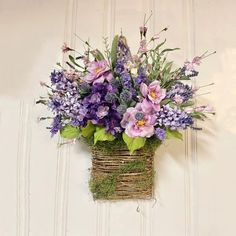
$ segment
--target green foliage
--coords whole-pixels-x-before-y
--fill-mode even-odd
[[[117,34],[113,39],[111,50],[111,57],[112,67],[114,68],[116,61],[117,57],[117,53],[118,43],[119,37]]]
[[[191,112],[191,116],[196,119],[202,120],[203,121],[207,116],[204,114],[200,112],[196,112],[196,111],[192,113]]]
[[[112,141],[116,138],[114,136],[106,132],[105,128],[100,127],[96,127],[96,130],[94,134],[94,144],[95,144],[99,141]]]
[[[69,125],[65,125],[60,131],[61,138],[62,137],[67,139],[71,139],[78,138],[80,135],[80,129],[77,127],[76,127]]]
[[[162,100],[160,104],[161,106],[166,105],[171,102],[173,101],[170,99],[165,99],[163,100]]]
[[[179,131],[175,130],[173,130],[167,129],[166,132],[166,137],[169,138],[176,138],[182,140],[183,140],[183,136]]]
[[[181,108],[188,107],[189,106],[193,106],[195,104],[194,101],[188,101],[186,102],[185,102],[181,104]]]
[[[94,125],[90,122],[88,122],[86,126],[87,127],[81,128],[81,134],[84,138],[88,138],[92,137],[96,129]]]
[[[163,50],[162,50],[160,54],[162,55],[163,54],[167,52],[175,51],[176,50],[180,50],[180,48],[167,48]]]
[[[78,64],[73,56],[69,55],[69,59],[72,64],[80,68],[84,68]],[[73,67],[74,69],[76,68],[74,67]],[[71,67],[71,66],[70,65],[70,67]]]
[[[105,59],[105,58],[101,52],[101,50],[100,52],[97,48],[96,50],[91,51],[91,53],[97,61],[100,61]]]
[[[93,147],[93,149],[96,149],[103,152],[105,155],[109,155],[112,154],[114,149],[127,149],[127,145],[124,141],[121,135],[112,141],[113,142],[109,141],[97,142],[95,146],[94,144],[94,140],[93,136],[89,138],[84,138],[83,141],[87,143],[90,147]],[[147,139],[146,138],[145,145],[141,148],[142,152],[150,153],[154,154],[156,150],[161,144],[162,142],[158,139],[156,137],[152,137]]]
[[[122,138],[123,136],[123,139],[127,146],[129,151],[130,151],[130,154],[133,154],[133,152],[141,148],[145,145],[146,138],[141,137],[133,138],[130,137],[124,133],[123,132]]]

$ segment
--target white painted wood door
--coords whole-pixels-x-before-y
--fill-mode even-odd
[[[235,14],[236,2],[232,0],[114,0],[10,0],[0,0],[0,108],[0,236],[7,236],[209,236],[236,235],[235,219],[236,215],[236,189],[234,188],[236,179],[236,153],[235,149],[236,139],[236,63],[236,19]],[[65,40],[72,46],[79,49],[83,46],[74,35],[75,33],[86,39],[90,38],[92,44],[102,46],[102,36],[111,37],[122,30],[129,39],[129,43],[135,50],[138,37],[138,28],[142,21],[144,14],[152,10],[154,15],[149,25],[149,33],[157,32],[165,26],[170,26],[166,36],[170,47],[180,46],[182,50],[171,55],[180,66],[186,58],[201,54],[205,50],[216,50],[217,54],[202,64],[200,75],[195,84],[200,85],[216,82],[211,94],[199,97],[198,101],[214,104],[217,111],[217,116],[203,124],[204,130],[198,133],[186,133],[184,142],[170,140],[157,151],[156,160],[156,185],[155,189],[156,201],[128,201],[112,203],[93,201],[88,189],[88,182],[91,159],[88,151],[84,145],[67,146],[57,149],[58,138],[51,139],[46,129],[47,123],[38,123],[37,118],[48,112],[45,108],[35,105],[35,101],[43,92],[38,83],[46,80],[55,62],[62,60],[60,50],[61,45]]]

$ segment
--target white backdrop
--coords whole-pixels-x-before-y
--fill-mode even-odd
[[[236,191],[234,187],[236,179],[236,153],[235,149],[236,139],[236,42],[235,38],[236,22],[235,12],[236,4],[234,0],[88,0],[0,0],[0,73],[0,208],[0,236],[7,236],[209,236],[236,235],[235,219],[236,215]],[[142,22],[144,14],[153,10],[153,17],[149,25],[149,33],[158,32],[166,26],[170,26],[166,35],[169,47],[181,47],[181,51],[170,55],[180,66],[185,59],[202,53],[206,50],[216,50],[217,54],[203,63],[196,84],[200,86],[212,82],[216,82],[211,94],[199,97],[197,101],[214,104],[218,114],[203,124],[204,130],[198,133],[185,133],[185,141],[168,141],[156,153],[156,186],[155,190],[156,200],[150,201],[129,201],[112,203],[104,202],[94,202],[88,190],[89,167],[91,163],[90,155],[85,146],[79,145],[57,148],[58,138],[51,139],[46,127],[48,123],[38,123],[37,118],[48,112],[44,107],[35,105],[35,101],[43,91],[39,85],[39,81],[46,81],[55,62],[62,60],[60,48],[64,40],[74,47],[82,49],[82,43],[75,37],[75,33],[85,39],[89,37],[92,44],[102,46],[102,36],[111,37],[122,29],[132,48],[136,51],[139,37],[138,28]]]

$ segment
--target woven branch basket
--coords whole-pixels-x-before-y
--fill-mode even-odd
[[[92,193],[95,200],[111,200],[134,199],[151,199],[153,196],[153,176],[154,178],[153,159],[154,153],[145,151],[141,149],[137,151],[132,155],[130,155],[128,150],[122,149],[114,149],[111,154],[105,152],[96,148],[92,148],[92,167],[90,183],[90,189]]]

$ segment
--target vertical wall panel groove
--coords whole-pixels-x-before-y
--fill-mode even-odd
[[[68,211],[68,200],[69,188],[70,166],[70,145],[66,145],[62,147],[58,147],[57,156],[56,179],[55,205],[54,214],[54,236],[63,236],[67,235],[67,221],[69,212]],[[77,0],[68,0],[67,2],[66,9],[64,31],[64,42],[68,43],[73,49],[75,46],[75,35],[76,31],[77,11]],[[58,138],[58,145],[64,141],[60,138]],[[65,65],[64,58],[63,56],[63,65]]]
[[[31,134],[31,106],[25,102],[21,101],[19,105],[19,125],[18,138],[17,161],[17,232],[17,236],[25,236],[29,235],[30,231],[30,166]]]
[[[186,219],[186,236],[198,236],[198,170],[197,147],[197,131],[190,130],[185,132],[185,138],[186,160]],[[187,50],[186,57],[190,59],[195,56],[195,50],[196,46],[195,39],[195,4],[194,0],[185,0],[184,5],[186,13],[185,19],[186,29],[187,30],[186,35],[186,42]],[[192,86],[196,88],[196,80],[192,78]]]

